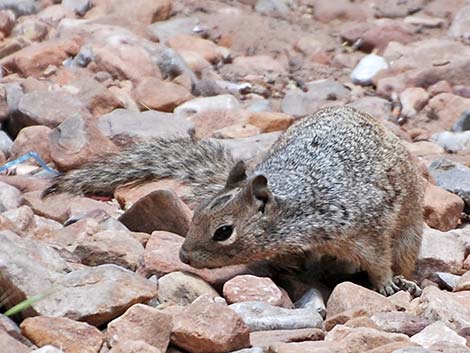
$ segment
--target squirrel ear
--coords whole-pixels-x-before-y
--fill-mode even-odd
[[[273,198],[271,191],[269,190],[267,178],[263,175],[257,175],[249,181],[249,188],[251,192],[251,197],[258,201],[262,202],[260,209],[264,214],[265,207]]]
[[[231,170],[227,179],[225,187],[226,189],[230,189],[246,179],[247,178],[246,171],[246,166],[244,162],[239,160]]]

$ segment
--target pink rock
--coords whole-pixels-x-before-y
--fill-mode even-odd
[[[165,352],[168,346],[170,339],[170,334],[172,330],[172,319],[170,315],[166,314],[159,310],[143,304],[136,304],[128,309],[123,315],[109,323],[107,331],[108,342],[112,348],[117,345],[122,345],[127,341],[142,341],[154,347],[160,351]]]
[[[49,134],[52,130],[46,126],[30,126],[22,129],[17,136],[11,148],[10,153],[10,158],[15,159],[29,152],[33,151],[39,154],[46,163],[51,161],[50,152],[48,142],[48,138]]]
[[[154,274],[158,276],[162,276],[168,273],[178,271],[184,271],[198,275],[211,285],[216,286],[220,286],[228,280],[240,274],[245,274],[249,272],[246,267],[241,265],[224,267],[219,269],[196,269],[181,262],[179,258],[179,250],[185,238],[178,235],[162,231],[157,231],[152,234],[147,243],[143,257],[141,268],[137,271],[147,276]]]
[[[443,231],[447,231],[455,228],[459,225],[464,206],[464,201],[458,196],[434,185],[428,183],[426,189],[424,200],[424,216],[426,223],[431,227]]]
[[[75,321],[66,318],[39,316],[25,319],[21,324],[22,333],[36,345],[40,347],[47,345],[53,345],[57,347],[61,347],[64,351],[72,353],[99,353],[104,340],[104,335],[96,328],[86,323]]]
[[[211,41],[194,36],[182,34],[170,38],[168,41],[168,46],[174,49],[179,52],[187,51],[191,52],[195,52],[205,59],[211,63],[216,63],[222,60],[224,56],[226,49],[219,47]]]
[[[56,39],[29,46],[0,60],[0,64],[10,72],[13,73],[17,73],[24,77],[32,76],[36,77],[40,76],[49,65],[53,65],[60,66],[64,60],[77,54],[79,50],[80,46],[79,40],[73,39]]]
[[[202,296],[191,304],[184,307],[175,307],[164,310],[172,316],[173,320],[173,327],[171,335],[171,342],[175,345],[184,349],[192,353],[202,352],[209,353],[222,353],[244,348],[249,347],[250,343],[249,329],[238,315],[225,304],[218,302],[207,296]]]
[[[225,298],[229,304],[248,301],[262,301],[275,306],[279,306],[292,309],[293,305],[289,297],[278,287],[275,284],[270,278],[264,277],[258,277],[251,275],[241,275],[233,278],[225,283],[223,289],[223,293]]]
[[[189,228],[192,217],[192,212],[187,205],[183,203],[173,191],[169,190],[156,190],[144,196],[134,204],[123,214],[119,217],[119,221],[121,222],[129,229],[136,232],[152,233],[154,231],[169,231],[180,235],[185,236]]]
[[[179,105],[193,98],[190,92],[186,88],[171,82],[166,82],[154,77],[143,78],[134,91],[134,96],[137,103],[144,109],[156,110],[160,111],[171,112]]]
[[[400,101],[402,105],[402,114],[407,117],[412,117],[416,115],[426,104],[429,98],[428,94],[423,88],[417,87],[411,87],[406,89],[400,93]]]
[[[284,131],[294,122],[294,118],[291,116],[283,113],[273,112],[255,112],[257,113],[252,113],[249,119],[249,123],[259,128],[262,133],[266,133],[276,131]]]
[[[377,312],[394,311],[395,307],[387,298],[373,291],[352,283],[350,282],[344,282],[337,285],[329,297],[327,305],[327,318],[329,318],[344,311],[354,309],[365,309],[370,315]]]
[[[325,333],[323,330],[314,328],[307,328],[303,329],[283,330],[262,331],[254,332],[250,333],[250,341],[253,347],[262,347],[267,348],[278,342],[288,343],[290,342],[313,341],[320,341],[324,339]]]
[[[2,330],[0,330],[0,343],[2,347],[8,347],[8,351],[12,353],[29,353],[31,352],[31,348],[17,340]]]

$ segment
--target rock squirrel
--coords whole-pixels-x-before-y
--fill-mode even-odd
[[[412,290],[408,279],[412,274],[421,243],[423,186],[416,166],[407,150],[397,137],[369,115],[350,107],[328,107],[299,121],[284,132],[265,157],[251,172],[247,172],[244,161],[236,162],[230,152],[217,143],[206,140],[194,141],[189,138],[163,139],[134,145],[117,154],[96,160],[56,178],[44,194],[63,192],[87,194],[111,194],[116,187],[125,183],[146,181],[170,177],[187,183],[193,191],[193,200],[198,202],[189,231],[180,252],[181,261],[198,268],[209,268],[266,260],[282,267],[299,259],[319,259],[323,256],[336,258],[359,266],[366,271],[374,289],[385,295],[390,295],[402,288]]]

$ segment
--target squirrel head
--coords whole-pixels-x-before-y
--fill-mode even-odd
[[[197,268],[213,268],[236,264],[241,264],[269,258],[275,252],[270,249],[269,233],[270,221],[276,215],[278,207],[275,199],[268,186],[268,179],[262,175],[257,175],[247,178],[245,164],[239,161],[230,172],[224,189],[216,195],[205,201],[195,210],[190,228],[180,251],[180,259],[185,263]]]

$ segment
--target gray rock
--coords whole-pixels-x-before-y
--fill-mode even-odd
[[[236,303],[228,306],[233,310],[239,315],[240,315],[245,323],[250,329],[251,332],[256,331],[277,330],[286,329],[319,328],[322,326],[323,320],[319,313],[311,308],[303,309],[289,309],[273,306],[263,302],[243,302],[241,303]]]
[[[91,0],[62,0],[62,5],[74,11],[76,14],[80,16],[84,16],[89,9],[91,8],[92,4],[91,5]]]
[[[453,291],[455,288],[459,279],[462,277],[460,276],[445,272],[435,272],[434,274],[434,278],[436,282],[440,285],[440,287],[450,291]]]
[[[115,264],[133,271],[136,271],[140,258],[144,252],[144,246],[128,232],[124,231],[103,231],[95,234],[91,237],[89,237],[78,243],[72,254],[79,258],[82,264],[93,266],[105,264]]]
[[[21,192],[16,188],[10,185],[0,181],[0,212],[2,212],[19,207],[21,199]]]
[[[158,300],[163,306],[180,305],[188,305],[202,295],[207,294],[213,297],[219,296],[216,290],[198,276],[184,272],[173,272],[161,277],[158,281]]]
[[[416,343],[426,348],[430,347],[435,343],[443,341],[446,342],[459,344],[465,346],[466,342],[465,338],[460,336],[454,331],[448,327],[447,327],[445,323],[441,321],[438,321],[430,325],[420,332],[411,337],[411,341]]]
[[[70,61],[69,66],[74,67],[85,67],[91,62],[95,60],[92,47],[87,45],[84,45],[80,50],[76,56]],[[68,65],[63,65],[66,66]]]
[[[285,15],[289,14],[290,10],[285,0],[257,0],[256,4],[255,5],[255,11],[262,14],[281,15]]]
[[[369,54],[361,59],[357,65],[353,70],[350,76],[354,84],[365,85],[370,85],[374,76],[381,70],[389,68],[388,62],[382,57],[374,54]]]
[[[162,137],[189,136],[189,131],[193,129],[193,125],[186,118],[176,116],[170,113],[166,113],[154,111],[136,112],[123,109],[117,109],[112,112],[104,115],[99,118],[98,126],[102,133],[118,145],[123,145],[140,140],[150,140],[154,138]]]
[[[266,351],[261,347],[251,347],[253,348],[248,348],[240,350],[229,352],[232,353],[265,353]]]
[[[181,75],[185,75],[189,77],[191,81],[193,87],[198,83],[198,79],[194,73],[181,56],[174,50],[170,48],[166,48],[157,58],[157,64],[164,78],[174,78]]]
[[[384,312],[382,313],[377,313],[371,316],[371,320],[378,326],[380,330],[387,332],[394,333],[402,333],[408,336],[412,336],[418,333],[431,324],[431,321],[426,319],[409,313],[403,312]]]
[[[265,99],[255,99],[248,105],[246,109],[251,112],[259,112],[272,111],[273,109],[272,104],[269,100]]]
[[[12,232],[2,231],[0,234],[0,272],[2,276],[0,283],[0,293],[9,293],[7,307],[12,307],[27,298],[31,298],[37,295],[42,295],[48,293],[55,282],[63,277],[70,269],[69,265],[63,260],[55,250],[38,242],[26,238],[22,238]],[[27,316],[41,313],[41,309],[36,306],[40,303],[37,303],[23,313]]]
[[[294,116],[304,116],[318,110],[321,106],[329,101],[334,101],[348,98],[350,91],[341,84],[335,81],[328,79],[324,80],[320,80],[308,83],[306,86],[309,91],[305,92],[296,88],[287,92],[281,103],[282,112]]]
[[[37,1],[33,0],[0,0],[0,10],[10,10],[14,12],[17,17],[34,14],[39,10],[39,6]]]
[[[470,40],[470,4],[468,4],[461,8],[457,13],[454,18],[450,27],[449,28],[448,35],[452,37],[460,38],[466,40]]]
[[[236,159],[247,161],[251,164],[255,164],[261,161],[270,148],[279,137],[282,134],[279,132],[274,132],[270,133],[266,133],[244,138],[228,139],[214,139],[229,149],[235,158]]]
[[[174,36],[182,34],[193,34],[193,30],[200,22],[197,17],[184,17],[182,18],[174,18],[164,21],[160,21],[152,24],[147,27],[151,34],[159,39],[160,43],[166,43],[168,39]]]
[[[24,94],[23,89],[20,84],[16,83],[10,83],[4,85],[6,92],[7,102],[9,110],[9,114],[15,112],[18,108],[19,103],[21,98]]]
[[[16,135],[22,127],[36,125],[44,125],[54,129],[67,118],[72,117],[80,117],[87,119],[90,115],[89,111],[79,99],[71,95],[64,92],[40,91],[35,91],[25,94],[21,97],[18,105],[18,109],[12,116],[9,127],[12,133]]]
[[[430,137],[434,141],[447,151],[455,153],[461,151],[466,152],[470,152],[470,131],[454,132],[445,131],[443,132],[434,134]]]
[[[429,353],[429,350],[426,349],[422,347],[410,347],[408,348],[404,348],[396,350],[395,350],[391,353]]]
[[[7,158],[10,154],[10,150],[12,145],[13,145],[13,141],[12,140],[4,131],[0,130],[0,150]]]
[[[453,126],[451,129],[454,132],[461,132],[470,130],[470,110],[468,110],[463,113],[462,114],[459,119]]]
[[[89,267],[69,273],[54,283],[54,291],[48,296],[36,304],[35,309],[43,316],[59,316],[86,322],[92,325],[99,326],[122,314],[130,306],[137,303],[144,303],[153,298],[157,295],[157,287],[154,283],[135,273],[115,265],[107,264],[94,267]]]
[[[318,289],[314,288],[310,288],[310,289],[306,291],[300,299],[295,302],[295,308],[307,308],[312,309],[316,311],[325,319],[327,313],[326,308],[325,301],[322,294]]]
[[[429,168],[429,172],[435,179],[436,185],[445,189],[461,197],[467,205],[470,205],[470,169],[462,164],[457,163],[444,158],[442,158],[432,162]]]

